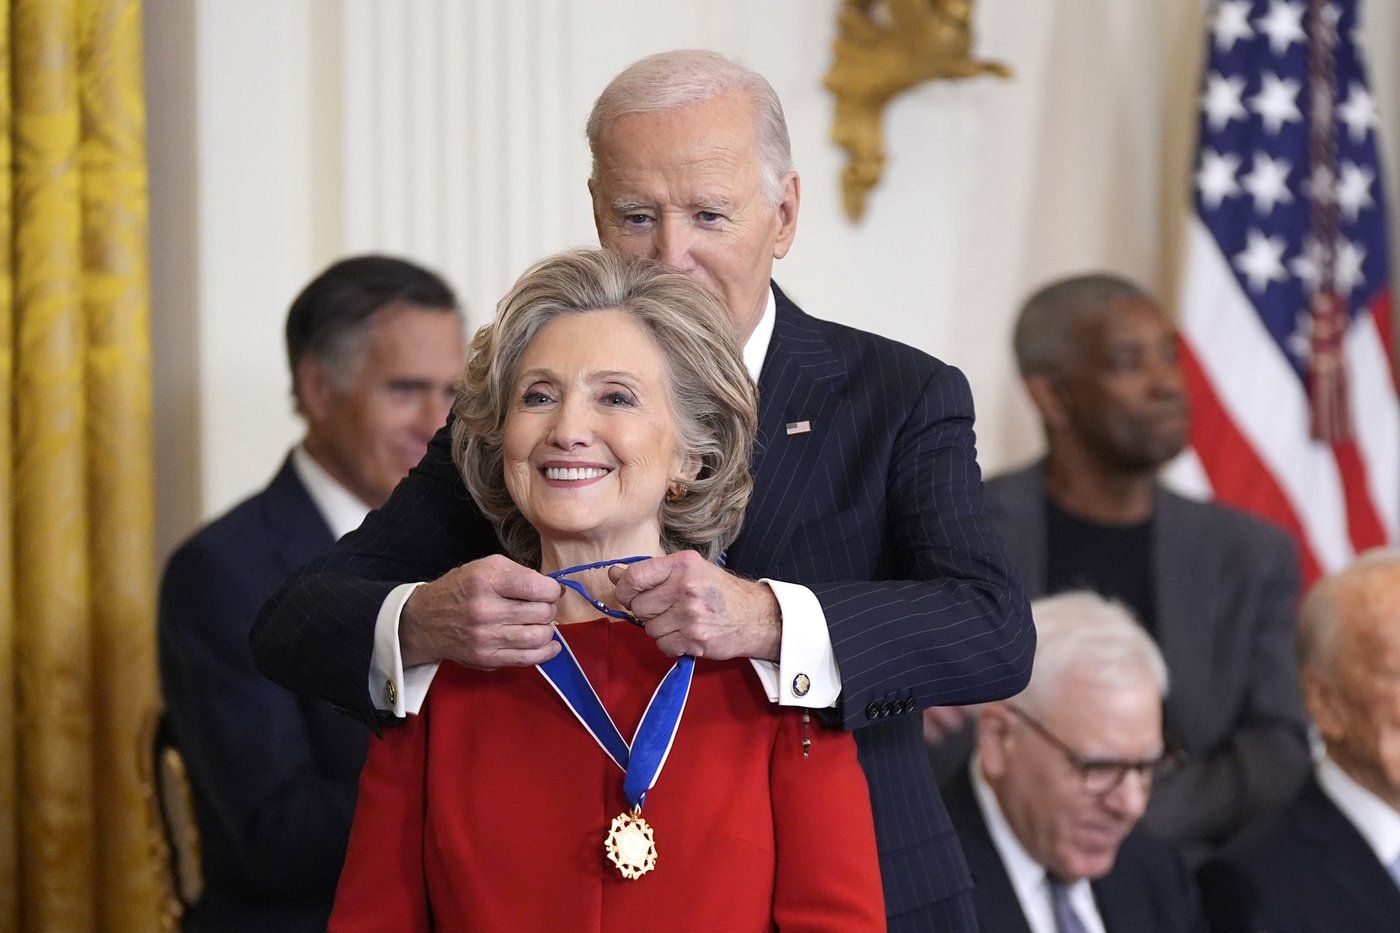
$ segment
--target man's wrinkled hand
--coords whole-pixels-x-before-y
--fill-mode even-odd
[[[494,555],[456,567],[436,580],[417,587],[404,605],[400,620],[399,636],[405,667],[446,659],[479,670],[529,666],[549,660],[561,649],[552,639],[552,623],[563,588],[558,582],[501,555]]]
[[[737,657],[777,659],[781,645],[781,609],[769,586],[732,575],[693,551],[684,551],[609,570],[617,600],[646,625],[646,630],[665,654],[674,657],[684,655],[722,660]]]

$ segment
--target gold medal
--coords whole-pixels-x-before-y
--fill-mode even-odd
[[[657,859],[653,828],[640,816],[640,808],[634,808],[631,813],[623,813],[614,818],[604,843],[605,850],[609,859],[614,863],[625,879],[636,879],[655,868]]]

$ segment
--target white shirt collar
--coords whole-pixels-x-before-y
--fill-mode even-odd
[[[1053,911],[1048,876],[1045,868],[1031,857],[1014,833],[1004,815],[994,792],[981,775],[979,758],[974,753],[969,767],[974,793],[993,843],[1005,868],[1031,933],[1058,933]],[[1089,933],[1106,933],[1094,899],[1091,886],[1087,879],[1081,879],[1069,886],[1069,895],[1072,906]]]
[[[770,285],[765,311],[744,346],[742,356],[747,369],[754,382],[758,382],[762,366],[774,331],[776,312],[776,301],[774,293]]]
[[[305,449],[303,444],[298,444],[293,450],[291,456],[293,467],[336,540],[359,526],[372,509],[330,475]]]
[[[1389,868],[1400,855],[1400,813],[1356,781],[1328,756],[1324,756],[1317,764],[1316,776],[1321,789],[1358,831],[1373,850],[1383,866]]]

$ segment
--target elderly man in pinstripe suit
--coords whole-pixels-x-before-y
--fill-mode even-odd
[[[743,530],[721,568],[682,552],[617,571],[617,593],[668,655],[752,658],[773,702],[811,708],[855,731],[872,797],[890,927],[911,930],[975,930],[967,866],[924,761],[917,711],[933,704],[977,703],[1014,695],[1027,682],[1035,639],[1024,595],[983,508],[968,383],[958,370],[905,345],[804,315],[770,280],[773,261],[786,255],[795,235],[800,193],[780,103],[764,78],[713,53],[684,51],[645,58],[614,79],[596,103],[587,128],[594,159],[589,186],[600,241],[624,253],[652,256],[711,285],[726,301],[760,391],[760,438],[753,465],[756,482]],[[253,634],[254,653],[266,674],[292,688],[322,696],[373,724],[417,711],[439,660],[481,668],[536,664],[554,655],[549,629],[559,585],[498,555],[494,533],[465,493],[444,433],[391,499],[329,557],[302,570],[266,606]]]

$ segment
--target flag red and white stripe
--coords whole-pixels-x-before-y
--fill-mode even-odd
[[[1296,536],[1307,581],[1340,568],[1361,551],[1400,540],[1400,405],[1394,361],[1385,219],[1372,109],[1355,43],[1357,0],[1224,0],[1214,5],[1204,92],[1195,210],[1188,221],[1186,263],[1180,296],[1183,362],[1193,407],[1190,454],[1170,470],[1168,481],[1268,518]],[[1324,347],[1329,307],[1346,328],[1329,356]]]

